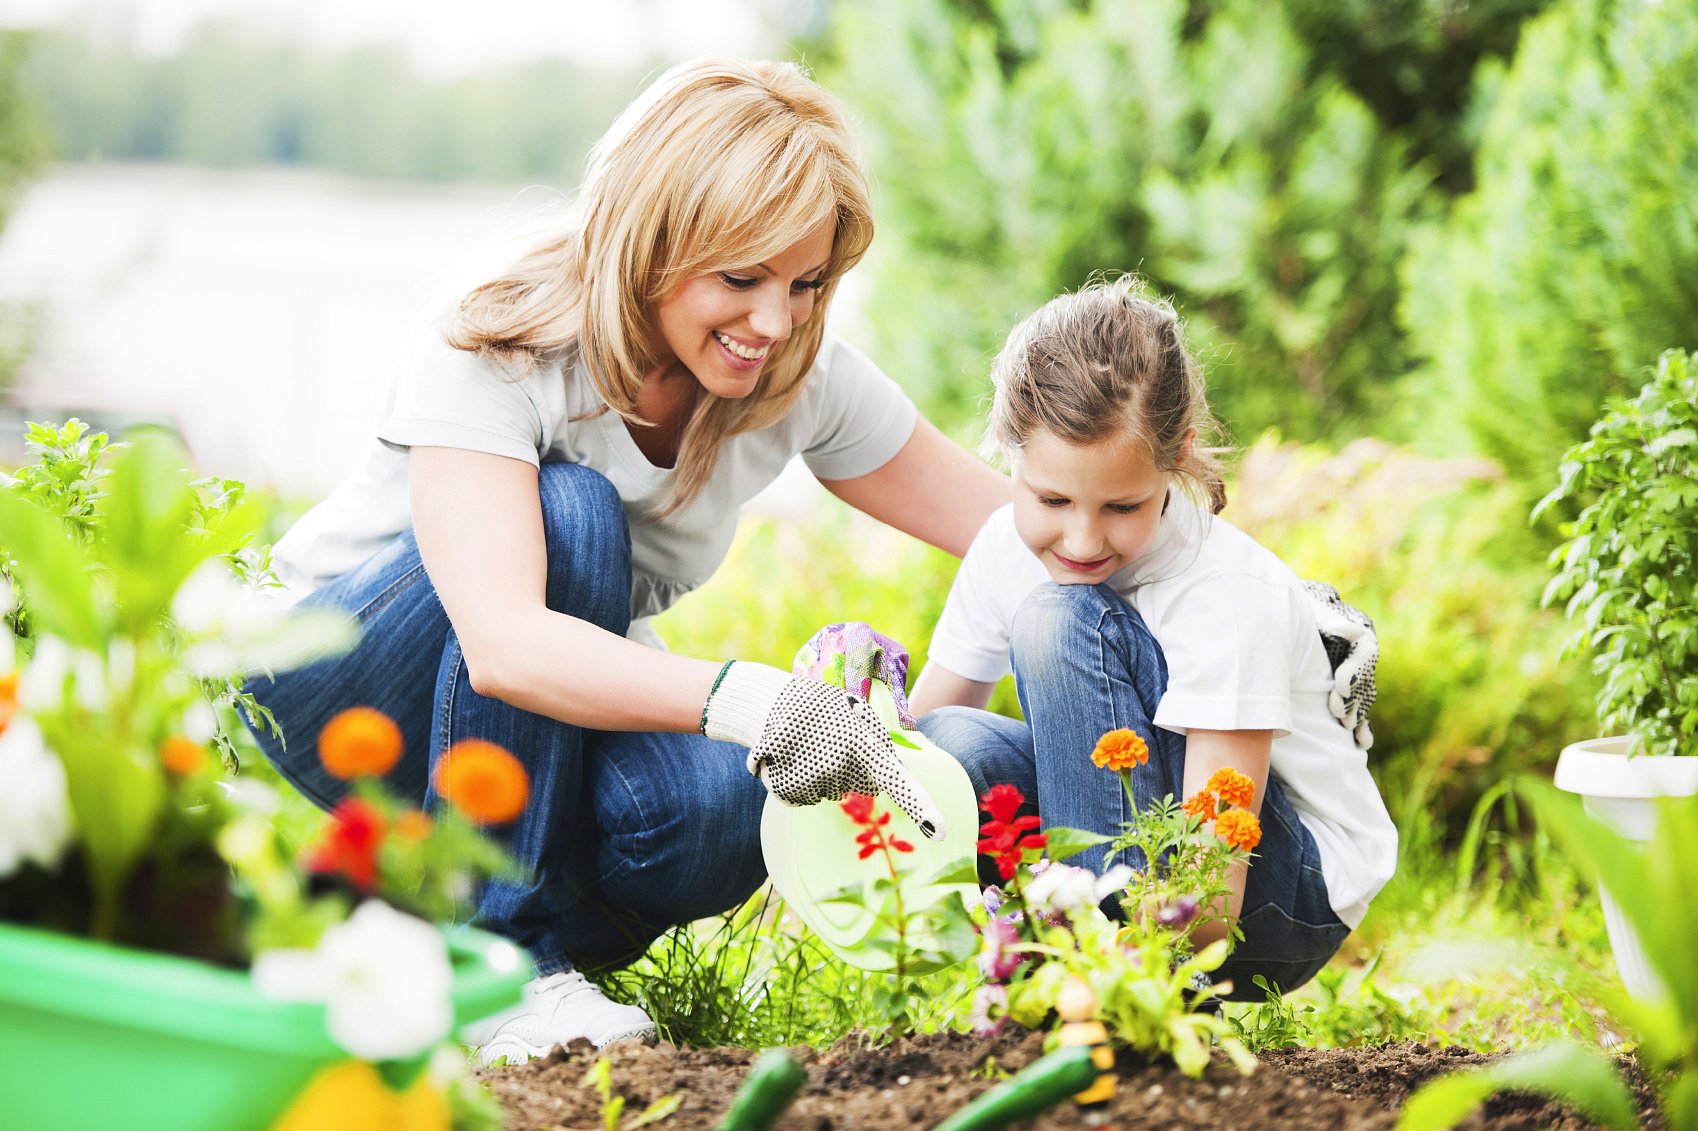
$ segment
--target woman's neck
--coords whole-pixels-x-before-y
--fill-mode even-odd
[[[636,408],[650,426],[637,425],[627,421],[626,427],[640,451],[653,466],[665,468],[674,467],[680,452],[684,431],[701,391],[693,374],[676,364],[657,370],[645,378],[637,394]]]

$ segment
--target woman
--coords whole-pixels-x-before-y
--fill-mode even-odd
[[[1009,498],[1006,480],[940,435],[887,376],[822,326],[839,279],[860,259],[873,235],[866,190],[840,107],[793,65],[708,59],[676,66],[637,99],[596,146],[564,232],[464,299],[441,345],[405,374],[364,463],[277,545],[279,576],[304,602],[347,610],[364,628],[356,651],[253,687],[289,735],[289,749],[259,735],[277,768],[323,807],[343,793],[312,756],[320,728],[343,707],[364,703],[387,712],[403,727],[406,755],[387,782],[403,796],[427,799],[429,767],[450,744],[473,736],[505,745],[527,765],[533,793],[508,842],[531,881],[490,884],[480,897],[477,921],[530,949],[537,971],[521,1006],[466,1033],[486,1058],[522,1059],[579,1036],[601,1044],[655,1033],[640,1010],[607,1002],[573,965],[631,957],[667,927],[735,906],[764,879],[757,828],[766,790],[797,804],[882,788],[926,827],[939,824],[928,798],[907,780],[882,724],[846,693],[759,664],[691,659],[662,651],[644,623],[711,575],[731,543],[739,508],[799,453],[832,493],[877,519],[960,556],[987,514]]]

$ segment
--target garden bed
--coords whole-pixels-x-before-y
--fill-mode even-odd
[[[1068,1101],[1024,1126],[1036,1129],[1094,1127],[1159,1129],[1170,1128],[1297,1127],[1313,1129],[1391,1129],[1409,1092],[1438,1074],[1491,1059],[1459,1048],[1437,1049],[1408,1042],[1375,1049],[1314,1050],[1290,1049],[1263,1054],[1259,1071],[1245,1078],[1223,1061],[1212,1065],[1201,1080],[1188,1079],[1167,1062],[1154,1064],[1127,1052],[1119,1056],[1119,1093],[1105,1108],[1084,1110]],[[799,1131],[875,1131],[930,1127],[993,1085],[995,1069],[1018,1070],[1041,1053],[1041,1033],[1011,1032],[990,1040],[956,1033],[901,1038],[880,1049],[865,1049],[851,1036],[824,1051],[793,1050],[806,1066],[808,1085],[776,1126]],[[665,1095],[679,1095],[678,1111],[653,1126],[687,1131],[716,1125],[757,1054],[738,1048],[685,1049],[663,1046],[616,1046],[608,1052],[614,1091],[625,1098],[628,1119]],[[481,1074],[505,1107],[509,1131],[603,1128],[601,1098],[582,1081],[597,1054],[581,1040],[570,1049],[527,1065],[489,1069]],[[1551,1128],[1561,1131],[1592,1126],[1560,1106],[1532,1096],[1504,1093],[1458,1126],[1476,1131]]]

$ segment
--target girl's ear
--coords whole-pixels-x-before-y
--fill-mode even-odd
[[[1180,467],[1190,462],[1194,453],[1196,440],[1198,432],[1195,426],[1187,429],[1181,443],[1179,458]]]

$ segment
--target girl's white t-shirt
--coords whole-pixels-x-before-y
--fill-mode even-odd
[[[1293,571],[1248,535],[1173,492],[1154,545],[1139,561],[1112,576],[1108,583],[1136,609],[1163,650],[1169,669],[1169,683],[1152,722],[1179,735],[1190,730],[1273,730],[1271,773],[1281,781],[1299,817],[1316,841],[1331,905],[1341,921],[1354,928],[1395,870],[1398,836],[1361,751],[1327,706],[1332,674],[1309,604]],[[960,568],[929,646],[929,660],[964,679],[990,683],[1009,673],[1010,630],[1015,612],[1032,590],[1051,579],[1043,565],[1017,535],[1011,504],[994,513],[974,540]]]
[[[444,343],[433,343],[418,362],[405,368],[390,391],[382,424],[353,472],[322,502],[306,513],[275,546],[274,563],[290,604],[358,567],[411,524],[407,453],[414,445],[451,447],[510,457],[536,465],[558,461],[590,466],[608,477],[624,504],[632,539],[632,637],[655,643],[645,621],[709,579],[731,547],[741,505],[771,483],[797,453],[820,479],[851,479],[879,469],[903,447],[914,430],[918,411],[900,387],[864,355],[828,331],[794,408],[781,422],[727,440],[706,486],[688,508],[658,523],[647,515],[668,496],[676,471],[649,463],[616,413],[596,411],[603,403],[576,355],[516,378]]]

